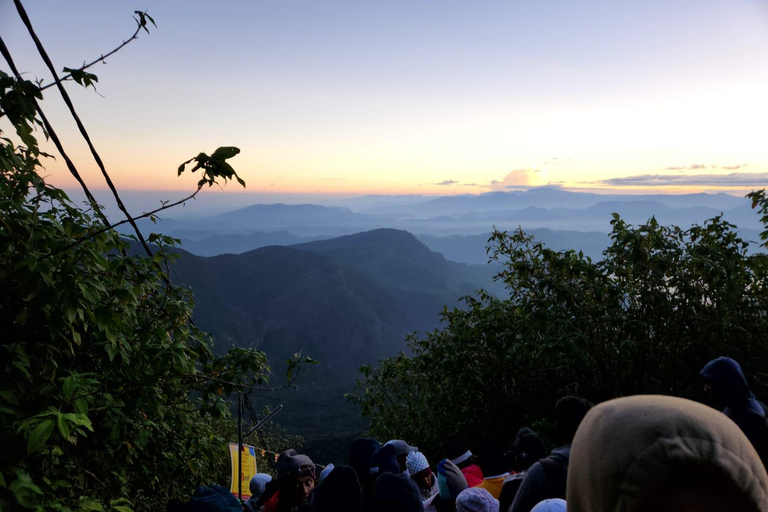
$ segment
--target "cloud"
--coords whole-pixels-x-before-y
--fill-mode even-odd
[[[743,163],[745,164],[740,164],[729,166],[722,166],[721,168],[725,170],[737,170],[741,168],[746,167],[750,164],[746,163]]]
[[[671,166],[663,169],[669,171],[690,170],[699,170],[706,169],[708,165],[700,164],[692,164],[688,166]]]
[[[748,166],[750,164],[744,163],[745,164],[740,164],[728,166],[709,165],[701,164],[693,164],[686,166],[672,166],[664,168],[663,170],[671,171],[692,170],[701,170],[709,168],[712,169],[737,170],[744,167]]]
[[[602,184],[614,186],[641,186],[645,187],[664,186],[714,186],[733,187],[737,186],[744,187],[764,187],[768,181],[768,172],[754,173],[740,172],[742,173],[716,174],[705,174],[689,175],[677,174],[673,175],[667,174],[648,174],[606,179],[598,182]]]
[[[459,182],[455,180],[448,179],[441,182],[436,183],[432,183],[432,185],[444,186],[448,186],[458,184]]]
[[[519,188],[523,188],[533,186],[534,177],[538,171],[525,168],[514,170],[507,174],[501,181],[493,180],[491,183],[491,187],[495,190],[499,190]]]

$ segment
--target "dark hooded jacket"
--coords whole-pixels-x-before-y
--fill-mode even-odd
[[[700,372],[707,384],[713,388],[725,407],[722,412],[738,425],[759,453],[764,462],[766,461],[766,451],[764,445],[768,445],[768,424],[766,424],[766,417],[765,406],[757,400],[749,388],[745,377],[739,363],[729,357],[720,357],[709,362]]]

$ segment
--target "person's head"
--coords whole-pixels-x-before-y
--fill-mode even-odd
[[[239,501],[229,490],[229,489],[219,485],[199,486],[189,501],[184,504],[176,503],[169,506],[169,510],[176,512],[242,512],[242,506]]]
[[[626,512],[643,512],[649,510],[661,512],[721,512],[735,510],[747,512],[768,510],[768,474],[750,442],[735,423],[719,412],[702,404],[680,398],[663,396],[634,396],[607,401],[593,408],[587,415],[578,430],[572,444],[567,481],[568,512],[604,512],[618,510]]]
[[[258,473],[253,476],[250,482],[249,487],[251,495],[251,499],[255,502],[257,502],[265,491],[267,483],[271,482],[272,478],[271,475],[263,473]]]
[[[499,501],[494,498],[486,489],[474,487],[465,490],[460,493],[456,500],[456,508],[457,512],[499,512]]]
[[[407,455],[406,464],[408,471],[411,477],[420,489],[428,490],[432,488],[434,476],[427,460],[424,454],[420,452],[412,452]]]
[[[464,437],[460,434],[456,433],[449,436],[443,447],[446,457],[450,461],[461,469],[473,464],[473,453],[470,451],[468,443]]]
[[[378,478],[375,485],[374,510],[378,512],[423,512],[423,505],[420,493],[416,485],[410,477],[403,473],[394,474],[392,473],[385,473]]]
[[[501,445],[495,440],[487,438],[483,440],[477,445],[476,462],[481,469],[484,476],[487,477],[499,475],[505,473],[503,457],[503,450]]]
[[[567,396],[558,400],[555,406],[554,418],[557,429],[558,435],[564,444],[571,444],[574,436],[582,420],[593,405],[591,402],[583,398],[572,396]]]
[[[536,504],[531,510],[531,512],[566,512],[567,509],[567,505],[565,500],[558,498],[552,498],[543,500]]]
[[[402,440],[389,440],[386,444],[395,448],[396,456],[401,472],[405,471],[407,469],[406,462],[407,457],[409,453],[418,451],[418,448],[414,446],[411,446],[406,442]]]
[[[467,480],[459,468],[448,459],[444,459],[437,465],[437,477],[439,494],[440,498],[444,500],[455,501],[460,492],[468,488]]]
[[[512,467],[513,470],[518,472],[527,470],[533,463],[546,456],[546,448],[543,441],[534,431],[529,428],[523,427],[518,432],[510,451]]]
[[[748,386],[746,378],[738,362],[728,357],[718,357],[705,365],[700,372],[704,382],[704,388],[712,405],[718,408],[746,406],[749,401],[754,397]]]
[[[361,512],[363,505],[363,495],[355,470],[349,466],[335,466],[315,489],[311,503],[311,512]]]
[[[350,447],[349,460],[349,464],[357,473],[361,477],[367,474],[369,466],[368,464],[373,453],[381,447],[381,445],[377,440],[369,438],[358,438],[353,441]]]
[[[402,472],[399,464],[397,460],[396,448],[390,444],[385,444],[372,454],[369,463],[369,474],[374,481],[383,473],[398,473]]]
[[[289,449],[279,455],[277,462],[277,479],[279,486],[281,508],[282,506],[288,507],[300,505],[307,501],[310,492],[313,490],[316,483],[316,469],[314,464],[308,456],[302,454],[298,454],[295,450]]]

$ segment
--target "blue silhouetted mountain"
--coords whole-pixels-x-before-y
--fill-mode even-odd
[[[322,432],[360,428],[359,411],[345,403],[342,394],[351,390],[357,377],[358,367],[404,350],[408,333],[431,330],[438,326],[440,313],[444,306],[456,307],[460,296],[491,284],[492,269],[486,266],[472,266],[448,261],[408,233],[385,229],[290,247],[270,246],[240,254],[226,254],[213,257],[199,257],[184,251],[172,266],[173,283],[189,287],[195,294],[194,320],[197,326],[214,335],[217,351],[233,345],[256,348],[267,353],[276,376],[273,384],[278,385],[285,370],[282,362],[292,354],[301,351],[321,362],[301,374],[298,391],[281,393],[255,404],[287,402],[280,421],[313,440]],[[296,400],[311,403],[307,406],[290,406]]]
[[[286,246],[328,238],[323,236],[309,237],[301,237],[285,231],[278,231],[274,232],[257,232],[244,235],[233,234],[219,235],[212,235],[197,239],[191,237],[187,238],[181,235],[182,248],[187,251],[200,256],[213,256],[221,254],[239,254],[263,247],[275,245]]]

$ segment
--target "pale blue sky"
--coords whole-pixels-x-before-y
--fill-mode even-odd
[[[690,174],[753,172],[758,186],[768,170],[765,120],[768,114],[768,3],[762,0],[694,1],[398,1],[277,1],[219,2],[185,1],[147,2],[27,0],[29,14],[58,67],[74,66],[110,49],[133,31],[132,10],[147,9],[159,26],[96,69],[102,97],[72,88],[82,114],[119,183],[128,188],[185,188],[191,181],[176,181],[173,170],[182,160],[220,145],[237,145],[244,151],[234,162],[253,192],[376,192],[455,193],[482,192],[501,187],[558,183],[574,188],[600,188],[602,180],[648,174],[689,172],[667,167],[707,166]],[[10,1],[0,2],[0,30],[21,68],[36,76],[47,76],[29,44]],[[93,169],[59,106],[48,106],[84,168]],[[49,165],[53,181],[69,182],[56,165]],[[749,163],[736,171],[722,169]]]

